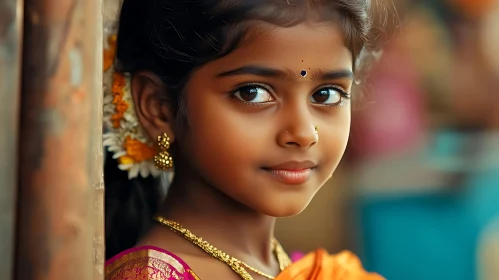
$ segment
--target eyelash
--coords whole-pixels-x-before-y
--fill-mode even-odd
[[[269,91],[271,94],[275,91],[271,87],[265,84],[253,82],[254,83],[244,83],[237,86],[236,88],[229,92],[231,99],[246,105],[257,106],[261,106],[271,102],[260,102],[262,103],[244,101],[236,97],[235,94],[243,88],[249,86],[261,87]],[[347,92],[344,88],[338,85],[331,84],[329,85],[323,85],[317,88],[313,91],[314,93],[319,90],[324,89],[333,89],[339,92],[342,98],[340,102],[335,104],[322,104],[316,103],[315,105],[319,106],[330,107],[343,107],[347,105],[347,103],[351,98],[351,94]]]
[[[326,89],[333,89],[339,92],[341,96],[341,100],[339,103],[335,104],[314,104],[318,106],[333,107],[345,107],[350,99],[351,99],[351,94],[346,91],[342,86],[331,84],[327,85],[323,85],[317,88],[313,91],[314,93],[319,90]]]
[[[235,96],[235,92],[236,93],[245,87],[251,86],[260,87],[270,92],[270,93],[274,99],[273,94],[274,90],[269,86],[265,84],[254,82],[251,82],[247,83],[239,84],[236,88],[229,92],[230,96],[230,98],[236,101],[246,105],[255,106],[261,106],[270,103],[270,101],[268,102],[257,103],[255,102],[248,102],[240,99]]]

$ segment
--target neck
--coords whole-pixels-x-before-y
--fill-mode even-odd
[[[170,187],[168,195],[160,213],[167,219],[180,223],[181,225],[219,249],[237,258],[244,259],[251,257],[256,257],[265,264],[271,264],[274,260],[271,243],[274,232],[275,218],[258,213],[225,195],[214,187],[190,174],[183,176],[176,176]]]

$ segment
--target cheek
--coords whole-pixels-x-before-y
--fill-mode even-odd
[[[201,170],[205,170],[210,173],[215,172],[225,172],[230,168],[231,172],[235,175],[242,172],[248,168],[240,168],[250,164],[254,164],[256,157],[263,152],[259,149],[268,145],[265,135],[265,126],[258,125],[258,121],[234,110],[228,100],[215,94],[207,94],[204,96],[197,96],[193,93],[192,98],[187,98],[188,114],[188,119],[191,130],[191,137],[189,149],[193,163]],[[226,177],[231,175],[226,174]]]
[[[341,108],[340,110],[344,110],[333,119],[324,124],[324,128],[319,128],[319,146],[323,154],[327,155],[327,159],[330,165],[335,167],[339,162],[345,151],[348,141],[350,133],[351,115],[349,109],[345,108]]]

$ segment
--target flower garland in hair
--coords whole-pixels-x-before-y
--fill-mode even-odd
[[[103,118],[104,124],[103,145],[113,154],[113,158],[118,160],[118,168],[128,172],[129,180],[138,176],[145,177],[151,176],[158,177],[162,172],[155,167],[153,159],[157,151],[155,146],[143,130],[136,116],[130,86],[130,74],[115,72],[114,65],[116,42],[116,35],[109,35],[109,36],[104,48],[103,107]]]

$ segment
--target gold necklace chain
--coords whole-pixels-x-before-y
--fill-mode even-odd
[[[200,237],[197,236],[187,229],[183,227],[178,223],[166,219],[160,216],[156,216],[154,219],[161,224],[167,227],[174,232],[183,236],[187,240],[197,246],[208,254],[225,263],[244,280],[254,280],[251,276],[245,268],[246,268],[259,275],[270,279],[274,279],[274,277],[248,265],[244,262],[237,259],[211,245]],[[291,260],[277,240],[273,238],[272,242],[274,254],[275,254],[281,271],[291,264]]]

